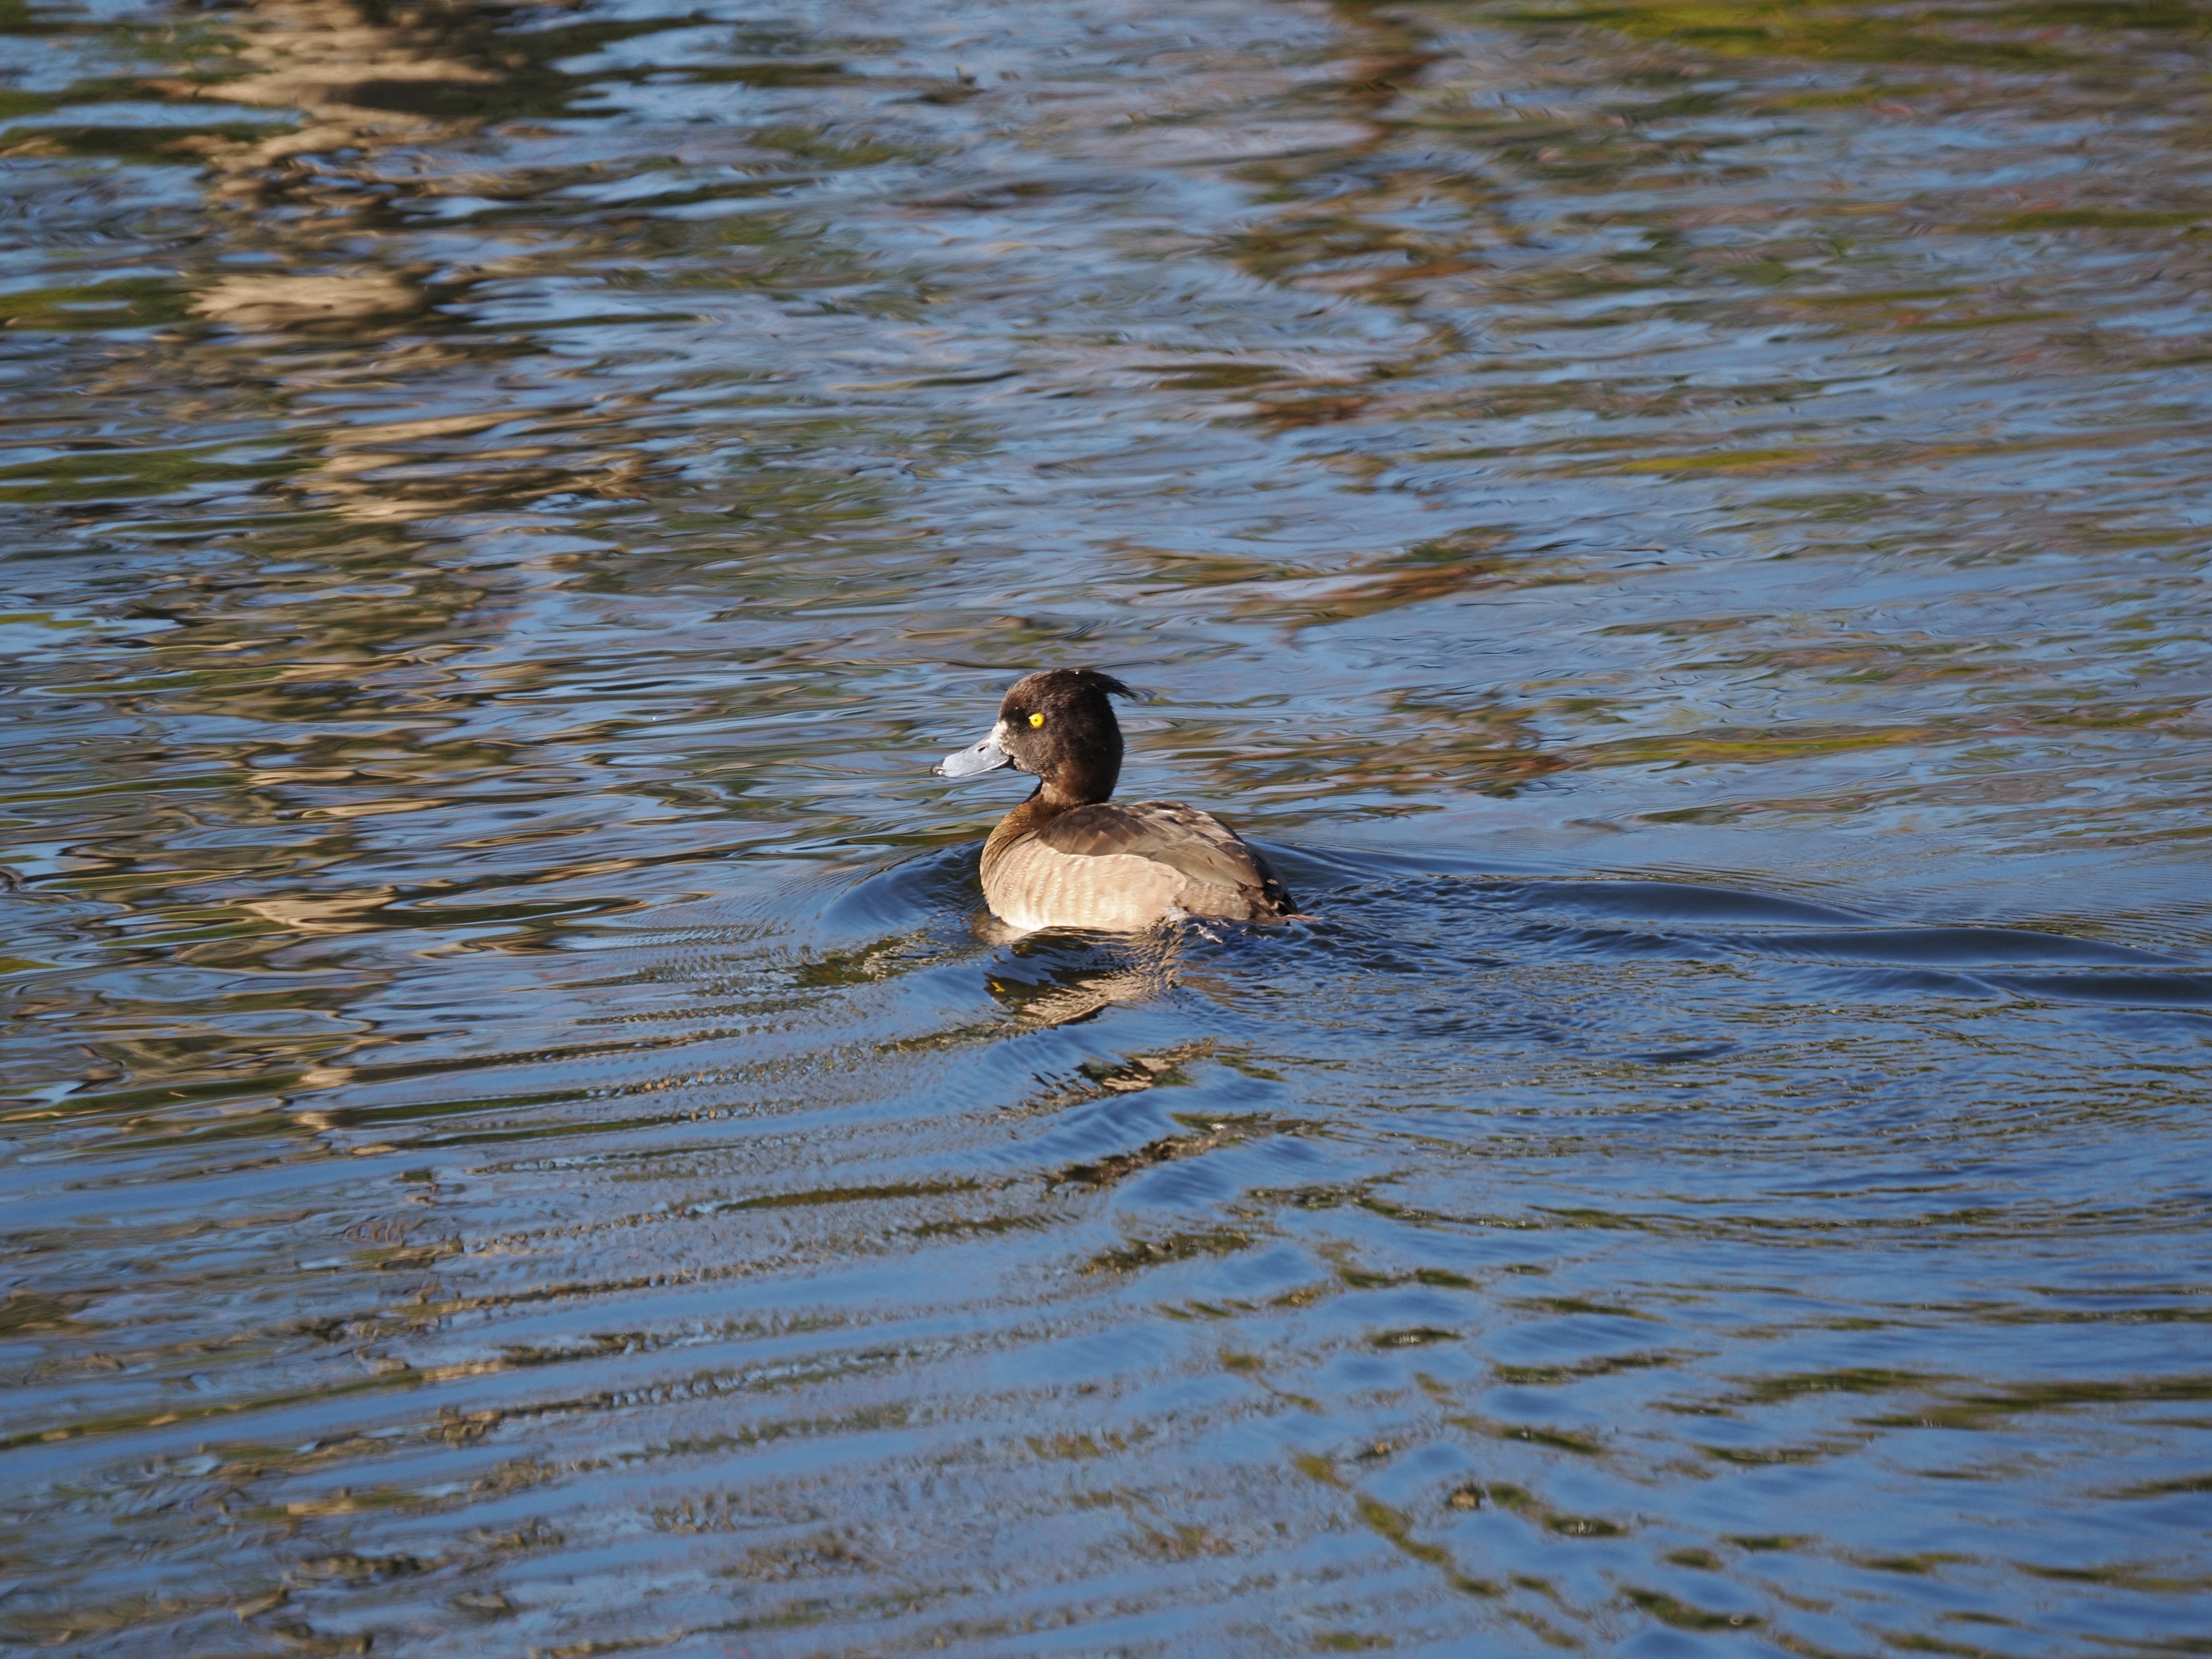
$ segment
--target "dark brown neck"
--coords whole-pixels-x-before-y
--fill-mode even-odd
[[[1073,797],[1048,782],[1041,782],[1030,796],[1012,809],[1001,822],[994,836],[1031,833],[1059,816],[1088,802]]]
[[[1053,804],[1056,811],[1065,811],[1076,806],[1104,802],[1114,794],[1122,759],[1122,745],[1117,731],[1110,732],[1111,740],[1085,746],[1075,754],[1067,756],[1043,779],[1035,797]]]

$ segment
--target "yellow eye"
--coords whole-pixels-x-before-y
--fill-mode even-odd
[[[1045,715],[1041,712],[1030,713],[1028,717],[1029,724],[1033,727],[1040,727],[1045,723]]]

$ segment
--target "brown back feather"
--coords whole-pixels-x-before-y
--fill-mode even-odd
[[[1202,884],[1234,890],[1256,890],[1283,914],[1293,908],[1289,894],[1262,856],[1217,818],[1181,803],[1152,800],[1127,803],[1103,802],[1078,807],[1053,817],[1034,832],[1036,841],[1062,854],[1092,856],[1133,854],[1162,863]]]

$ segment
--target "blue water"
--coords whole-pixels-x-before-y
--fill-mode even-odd
[[[0,3],[0,1646],[87,1655],[1091,1654],[2174,1655],[2212,1630],[2212,757],[2206,14],[2190,4],[1109,3],[54,6]],[[1307,913],[1282,927],[1009,939],[981,914],[975,848],[1020,782],[931,778],[1021,671],[1097,663],[1136,684],[1125,791],[1216,809],[1267,848]]]

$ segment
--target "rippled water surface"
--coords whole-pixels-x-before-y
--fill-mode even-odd
[[[2212,513],[2212,9],[2183,0],[1825,6],[1680,0],[270,0],[151,9],[0,2],[1,866],[0,1645],[95,1655],[1539,1653],[2201,1654],[2212,1631],[2208,538]],[[1006,939],[981,920],[975,848],[1014,787],[931,778],[1022,669],[1088,661],[1139,684],[1127,790],[1215,806],[1272,849],[1310,915],[1279,929]]]

